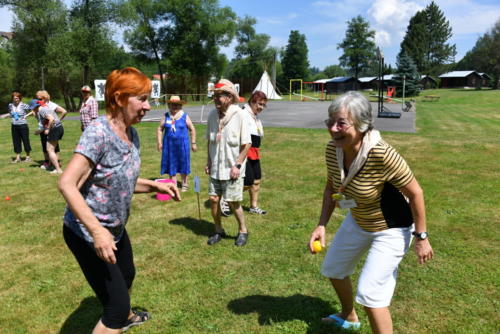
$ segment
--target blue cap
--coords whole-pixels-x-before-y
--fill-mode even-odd
[[[29,110],[32,110],[40,106],[41,104],[42,106],[43,101],[36,99],[32,99],[29,103]]]

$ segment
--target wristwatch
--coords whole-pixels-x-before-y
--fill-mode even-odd
[[[242,168],[241,167],[241,164],[237,164],[234,166],[238,169]]]
[[[420,240],[424,240],[428,238],[428,233],[424,231],[425,232],[419,232],[421,233],[414,232],[412,233],[416,238]]]

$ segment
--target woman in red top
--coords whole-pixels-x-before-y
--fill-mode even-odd
[[[258,116],[267,106],[267,97],[264,92],[257,90],[251,95],[248,103],[244,108],[248,115],[248,126],[250,130],[252,145],[247,156],[246,168],[244,182],[244,190],[248,190],[250,195],[250,200],[251,206],[248,212],[255,214],[265,214],[268,212],[258,207],[258,198],[260,189],[261,179],[260,152],[260,148],[261,140],[264,134],[262,124]]]

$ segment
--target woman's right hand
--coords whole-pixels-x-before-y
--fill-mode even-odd
[[[108,263],[112,264],[116,264],[116,257],[114,251],[118,250],[117,249],[113,236],[106,228],[102,227],[92,234],[94,241],[94,247],[97,254],[99,258]]]
[[[162,150],[162,143],[157,143],[157,149],[160,153]]]
[[[321,225],[318,225],[312,233],[310,239],[309,244],[309,248],[310,252],[314,254],[315,253],[313,245],[314,241],[319,240],[321,244],[322,247],[325,248],[325,226]]]

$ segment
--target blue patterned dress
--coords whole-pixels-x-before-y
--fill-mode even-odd
[[[183,174],[190,174],[190,147],[188,129],[186,122],[187,113],[184,113],[181,118],[175,121],[172,120],[170,113],[166,113],[165,117],[162,152],[161,169],[161,174],[168,174],[172,177],[178,173]]]

